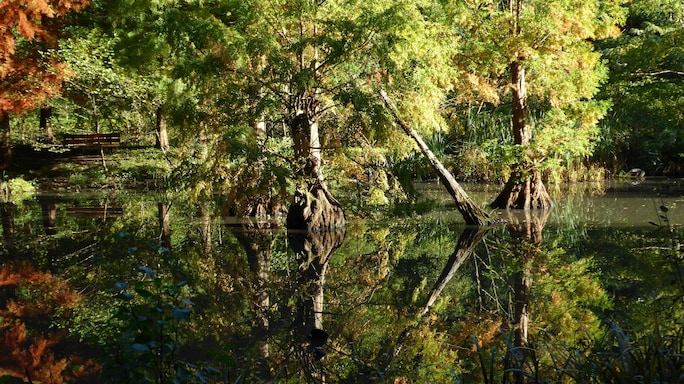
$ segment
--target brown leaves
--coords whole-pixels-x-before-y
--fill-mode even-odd
[[[52,59],[44,59],[44,55],[46,48],[40,44],[24,44],[21,52],[17,52],[17,39],[29,42],[54,44],[60,24],[50,22],[51,20],[82,9],[88,4],[88,0],[2,0],[0,4],[0,81],[3,85],[0,89],[0,111],[20,113],[34,108],[47,98],[58,93],[64,76],[65,66]]]
[[[0,308],[0,352],[0,373],[24,379],[28,373],[31,381],[56,383],[71,382],[78,376],[91,372],[96,368],[94,362],[88,361],[78,370],[72,370],[69,366],[78,366],[83,359],[64,350],[67,339],[65,332],[47,332],[44,324],[50,324],[54,318],[66,316],[81,298],[65,281],[49,273],[36,270],[30,265],[21,263],[14,265],[5,265],[0,268],[0,297],[8,298],[4,308]]]
[[[0,325],[0,348],[3,352],[0,356],[0,371],[3,375],[7,375],[23,379],[28,374],[31,381],[51,383],[60,383],[73,382],[73,378],[67,367],[82,359],[75,356],[56,357],[51,348],[61,342],[62,338],[54,334],[36,336],[32,338],[27,337],[26,325],[19,320],[11,320]],[[89,361],[85,363],[90,367],[79,367],[83,369],[92,369],[93,363]]]

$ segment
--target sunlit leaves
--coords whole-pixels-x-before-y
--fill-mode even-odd
[[[96,30],[88,31],[80,31],[79,37],[64,41],[61,53],[75,75],[67,81],[66,98],[61,105],[67,110],[73,108],[77,114],[89,119],[93,125],[100,124],[102,120],[115,124],[112,120],[114,116],[118,117],[118,123],[127,118],[126,112],[144,114],[150,113],[149,106],[145,105],[149,101],[148,96],[154,87],[148,80],[126,71],[117,64],[114,49],[114,41]],[[132,125],[140,122],[132,121]]]
[[[591,155],[598,137],[599,130],[597,124],[599,120],[604,116],[609,105],[607,103],[586,101],[577,103],[565,110],[557,109],[552,109],[541,118],[535,122],[536,133],[534,141],[535,150],[539,152],[539,158],[555,159],[563,165],[571,165],[574,158],[581,158]]]
[[[68,13],[81,10],[87,5],[88,1],[44,1],[5,0],[0,5],[0,44],[0,80],[4,86],[0,90],[0,112],[9,112],[22,113],[39,105],[46,99],[59,93],[61,83],[67,73],[67,69],[50,50],[56,48],[57,35],[61,26],[53,20],[64,17]]]
[[[460,104],[469,116],[458,118],[466,129],[482,129],[492,131],[492,127],[480,128],[479,120],[489,120],[499,129],[504,129],[507,122],[500,120],[497,115],[511,112],[508,107],[515,85],[509,82],[509,64],[517,60],[524,67],[529,109],[529,123],[533,128],[534,139],[532,152],[523,151],[528,159],[532,156],[538,167],[569,167],[579,158],[591,153],[597,138],[595,126],[607,111],[606,104],[589,102],[598,92],[600,86],[608,77],[608,69],[593,46],[594,39],[615,33],[615,26],[625,17],[617,1],[589,1],[579,2],[560,0],[550,1],[522,0],[519,13],[513,12],[509,2],[493,3],[474,0],[447,7],[454,16],[452,27],[461,38],[463,46],[455,61],[465,80],[457,84],[452,96],[450,107],[455,107],[458,114]],[[484,115],[473,117],[473,113]]]

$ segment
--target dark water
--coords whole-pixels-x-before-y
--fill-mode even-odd
[[[277,222],[253,222],[222,217],[216,204],[190,204],[174,197],[131,194],[73,196],[42,195],[33,200],[1,205],[3,235],[0,250],[0,336],[0,376],[31,377],[34,382],[204,382],[395,382],[486,382],[490,374],[500,383],[507,368],[506,350],[536,350],[535,376],[553,380],[575,351],[589,352],[617,330],[634,340],[653,334],[680,334],[684,310],[682,277],[684,202],[682,180],[566,186],[554,191],[556,207],[545,213],[493,211],[509,224],[480,231],[465,227],[453,205],[437,185],[423,185],[420,193],[437,201],[430,210],[409,214],[356,210],[345,231],[311,234],[289,233]],[[466,185],[473,198],[483,205],[497,194],[498,186]],[[557,381],[577,381],[578,373]]]

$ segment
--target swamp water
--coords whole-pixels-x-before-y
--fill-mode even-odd
[[[616,182],[589,188],[575,186],[556,192],[556,208],[545,213],[495,211],[509,223],[485,230],[468,229],[438,185],[424,185],[419,192],[438,202],[421,214],[355,213],[344,231],[309,234],[288,232],[276,223],[222,218],[213,205],[192,205],[166,197],[129,194],[76,196],[44,195],[16,204],[3,203],[0,259],[0,378],[15,377],[34,382],[331,382],[453,383],[458,382],[619,382],[626,378],[676,378],[682,374],[684,287],[682,279],[684,204],[684,181]],[[497,194],[498,187],[467,185],[466,190],[483,205]]]

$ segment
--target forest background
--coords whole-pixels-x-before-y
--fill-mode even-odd
[[[492,204],[506,208],[545,208],[551,203],[545,188],[566,182],[602,180],[607,177],[681,176],[684,163],[682,104],[684,7],[680,0],[471,0],[413,1],[265,0],[169,1],[4,0],[0,2],[0,168],[0,213],[7,259],[27,260],[25,244],[38,244],[40,261],[53,267],[65,248],[91,251],[94,240],[103,245],[91,259],[112,261],[111,266],[143,273],[134,289],[141,304],[180,299],[181,285],[168,285],[142,260],[187,260],[190,270],[207,271],[226,259],[234,276],[247,277],[251,261],[231,256],[250,240],[241,237],[219,243],[212,259],[211,212],[260,216],[287,212],[288,227],[327,228],[345,225],[345,211],[369,216],[392,203],[418,200],[412,181],[434,179],[439,165],[460,180],[497,183],[503,191]],[[605,310],[600,287],[587,279],[589,269],[612,271],[606,286],[632,288],[624,280],[627,271],[656,272],[673,278],[646,279],[648,323],[635,318],[650,340],[663,341],[665,318],[675,333],[675,347],[683,345],[678,315],[681,305],[680,242],[673,237],[640,242],[646,235],[596,231],[562,240],[551,236],[551,252],[539,245],[549,210],[522,226],[509,221],[511,236],[500,241],[509,288],[530,271],[532,253],[514,253],[518,250],[537,251],[539,270],[547,282],[570,282],[571,290]],[[188,221],[175,221],[174,257],[166,258],[171,248],[170,200],[163,193],[148,204],[126,201],[124,207],[104,207],[104,212],[127,212],[127,221],[86,221],[83,232],[56,226],[58,205],[48,197],[23,206],[14,203],[27,185],[42,191],[79,192],[90,189],[159,190],[183,199],[173,210]],[[442,239],[456,240],[448,224],[430,224],[433,235],[420,235],[410,206],[393,229],[383,222],[369,236],[380,246],[362,263],[342,252],[342,270],[360,284],[360,296],[370,294],[377,261],[381,284],[409,244],[423,257],[423,247],[445,248]],[[2,297],[36,293],[46,302],[74,309],[77,295],[53,275],[28,268],[15,270],[44,283],[40,291],[23,290],[11,263],[7,263]],[[64,144],[67,134],[120,133],[122,146],[113,150],[73,148]],[[424,286],[422,272],[411,261],[396,268],[398,279],[384,294],[391,299]],[[635,354],[625,361],[647,361],[660,368],[671,350],[674,378],[681,377],[680,349],[647,342],[645,355]],[[82,335],[118,335],[121,328],[137,329],[141,321],[128,324],[110,320],[111,296],[85,302],[105,319],[105,332],[81,328]],[[606,354],[594,353],[584,366],[590,374],[615,373],[617,377],[638,377],[614,361],[612,344],[604,343]],[[145,369],[156,365],[157,338],[146,348],[123,337],[109,341],[109,346],[131,346],[127,361]],[[617,263],[591,265],[592,260],[570,258],[563,247],[617,248]],[[280,237],[272,269],[289,273],[272,283],[300,284],[289,275],[291,238]],[[200,271],[191,281],[233,304],[235,296]],[[343,230],[306,233],[321,238],[329,256],[344,236]],[[588,319],[574,298],[554,307],[560,317],[568,313]],[[189,301],[167,306],[170,321],[189,317]],[[140,239],[158,238],[161,244],[150,249],[135,246],[129,227],[139,228]],[[436,347],[440,341],[428,327],[408,338]],[[388,311],[378,306],[373,315],[394,341],[398,327],[385,327]],[[658,207],[658,229],[670,228],[666,203]],[[241,312],[216,306],[216,324]],[[110,289],[114,272],[87,275]],[[425,352],[451,360],[442,348],[418,349],[406,361]],[[124,278],[116,283],[121,300],[131,300]],[[471,245],[462,248],[459,238],[454,254],[473,247],[480,236],[462,236]],[[28,237],[15,236],[17,225],[30,221]],[[40,361],[16,354],[38,368],[60,368]],[[347,227],[352,237],[364,232],[358,222]],[[245,304],[262,295],[247,288]],[[395,322],[402,327],[413,319],[397,314]],[[21,323],[5,321],[3,329],[20,329]],[[514,317],[524,323],[528,312],[522,309]],[[70,263],[81,254],[67,252],[65,260]],[[668,310],[653,314],[653,302]],[[623,335],[618,325],[611,326],[609,333]],[[15,377],[30,374],[19,365]],[[27,346],[24,334],[14,344]],[[653,295],[662,284],[667,294]],[[217,302],[200,294],[199,302]],[[143,217],[159,218],[152,226]],[[137,359],[145,351],[151,360]]]
[[[371,4],[355,1],[276,0],[263,2],[219,1],[46,0],[42,1],[6,0],[0,6],[0,123],[4,178],[36,178],[32,163],[38,158],[52,159],[63,151],[62,136],[71,133],[120,132],[128,158],[136,158],[135,165],[108,168],[103,152],[102,169],[86,183],[122,184],[122,177],[157,181],[188,191],[197,198],[224,195],[226,210],[246,214],[273,213],[297,191],[318,181],[326,198],[335,203],[324,181],[342,189],[349,186],[370,205],[414,198],[411,181],[435,177],[434,170],[396,125],[398,118],[425,137],[429,147],[458,180],[519,184],[524,179],[536,184],[594,180],[623,174],[679,176],[684,170],[684,89],[684,4],[676,0],[631,0],[377,1]],[[393,119],[377,92],[389,94],[399,114]],[[501,207],[524,208],[509,197]],[[52,167],[52,180],[60,174]]]

